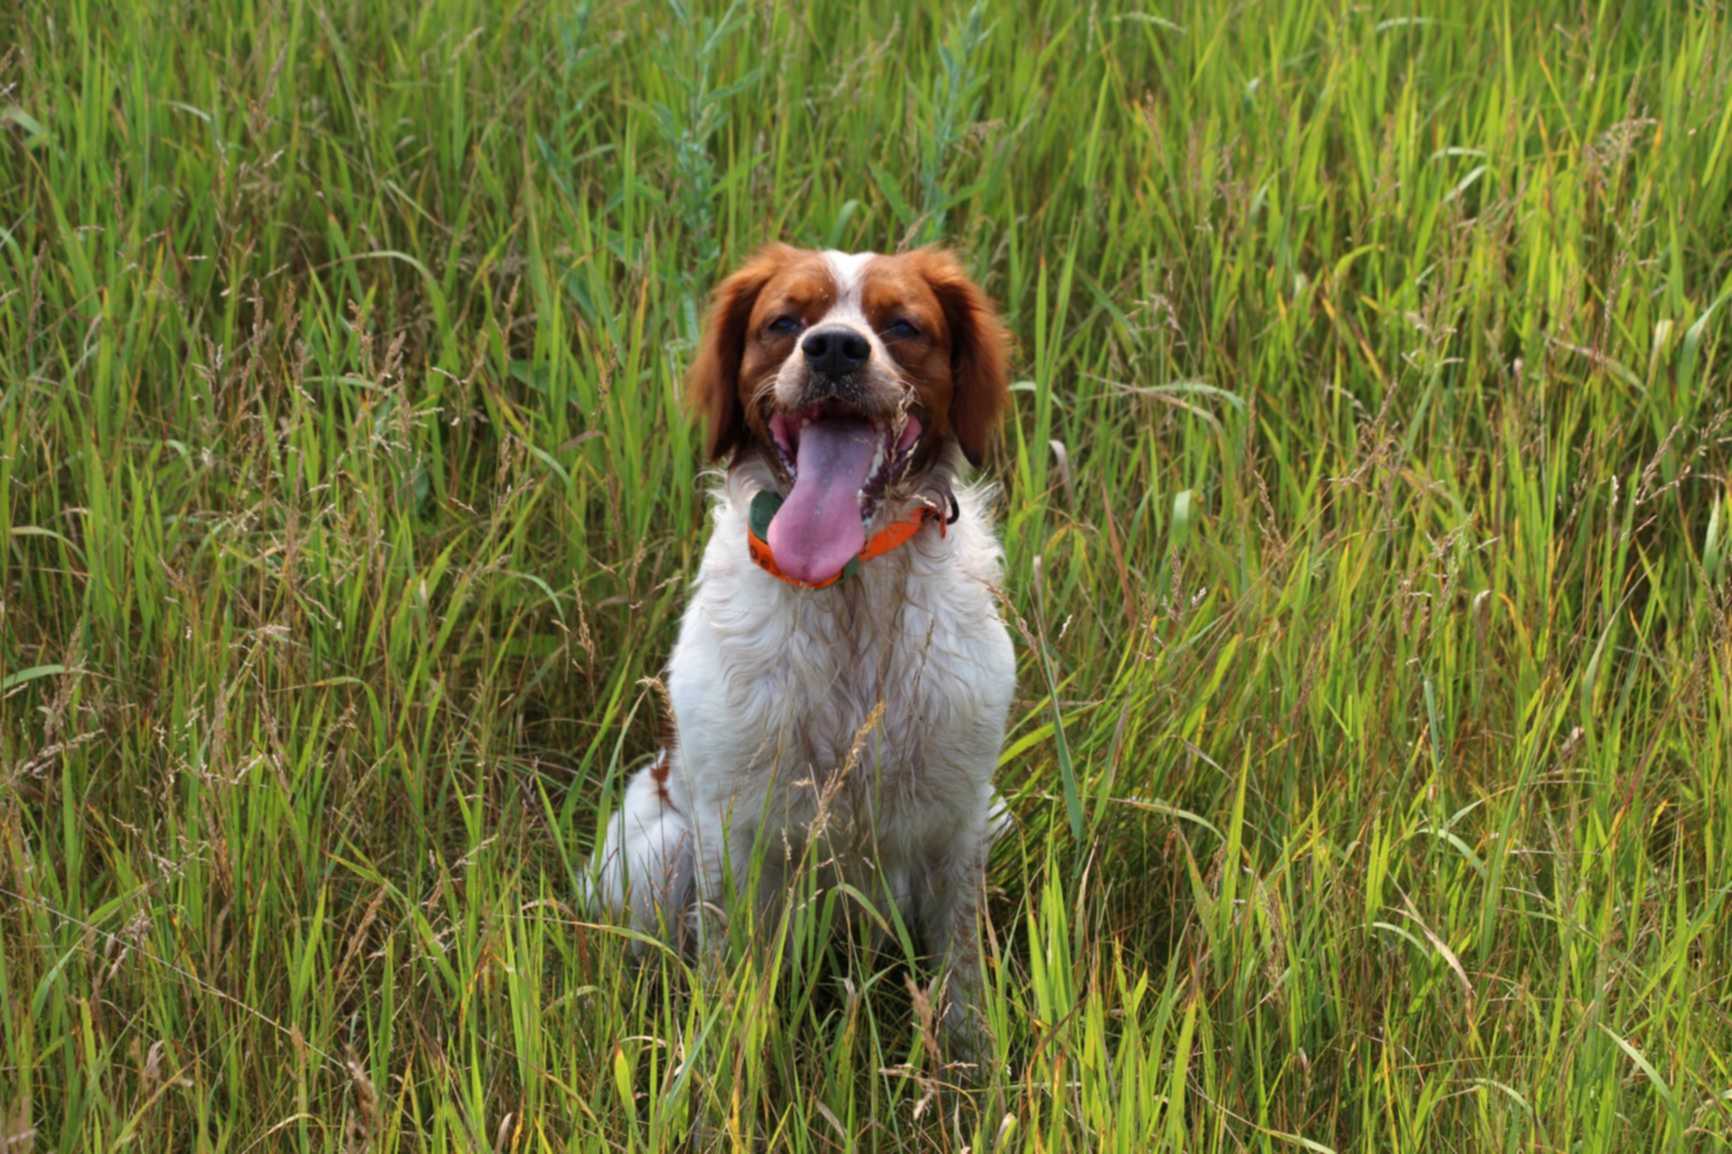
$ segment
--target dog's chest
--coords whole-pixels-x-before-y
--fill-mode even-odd
[[[929,759],[944,760],[943,739],[972,695],[964,678],[967,644],[941,580],[908,581],[895,590],[881,572],[839,589],[781,592],[749,619],[715,636],[728,699],[739,720],[740,763],[810,777],[821,785],[839,773],[887,785],[908,786]],[[967,623],[977,630],[1002,628],[975,605]]]
[[[988,588],[980,579],[909,556],[882,558],[868,572],[826,591],[790,588],[723,555],[723,565],[708,565],[670,664],[669,686],[679,732],[680,760],[698,805],[749,806],[784,824],[804,824],[822,807],[834,830],[884,831],[886,821],[909,832],[978,806],[989,779],[1014,678],[1013,653]]]

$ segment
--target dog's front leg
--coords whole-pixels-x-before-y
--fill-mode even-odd
[[[693,935],[705,964],[723,962],[736,931],[744,945],[767,941],[777,926],[788,875],[787,849],[755,814],[749,820],[734,813],[731,821],[725,813],[701,825],[698,834],[697,898],[693,908]]]
[[[944,992],[941,1023],[946,1047],[959,1060],[980,1062],[990,1054],[990,1038],[982,1008],[982,971],[978,923],[984,894],[986,823],[980,820],[929,856],[919,908],[919,925],[925,947],[940,967]]]
[[[697,851],[696,898],[692,911],[694,939],[700,960],[719,975],[727,954],[732,920],[737,910],[734,892],[746,883],[750,862],[749,849],[753,831],[729,820],[729,814],[719,811],[706,816],[696,824]]]

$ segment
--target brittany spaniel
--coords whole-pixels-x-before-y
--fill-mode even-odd
[[[632,778],[591,864],[589,903],[650,934],[713,936],[727,887],[748,878],[757,846],[760,910],[772,910],[801,860],[891,902],[949,974],[948,1032],[978,1039],[978,913],[987,847],[1003,816],[992,785],[1014,687],[1014,650],[996,604],[1001,558],[982,489],[958,484],[962,462],[978,466],[1008,399],[1008,337],[989,301],[948,251],[924,249],[897,255],[808,251],[772,244],[719,285],[687,384],[707,428],[707,455],[728,462],[711,532],[665,676],[673,723],[670,744]]]

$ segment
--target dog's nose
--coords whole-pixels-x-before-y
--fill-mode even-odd
[[[866,339],[856,331],[845,326],[833,325],[813,329],[802,339],[801,348],[809,367],[815,372],[825,375],[843,375],[858,369],[866,363],[870,354],[870,347]]]

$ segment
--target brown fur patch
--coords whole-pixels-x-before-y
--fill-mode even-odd
[[[688,374],[688,389],[694,408],[704,417],[707,426],[706,457],[713,459],[729,455],[749,436],[768,439],[767,412],[759,397],[784,360],[795,351],[799,334],[771,333],[767,326],[780,315],[794,315],[807,326],[822,316],[836,298],[836,286],[822,254],[773,243],[757,251],[742,268],[726,278],[716,290],[698,354]]]
[[[864,311],[875,328],[882,331],[898,318],[911,321],[921,335],[889,343],[890,352],[913,384],[929,417],[928,428],[940,437],[953,433],[971,464],[981,464],[991,438],[1009,402],[1009,336],[987,296],[970,278],[952,253],[938,248],[921,248],[908,253],[874,259],[866,266],[863,290]]]
[[[671,745],[660,749],[650,767],[651,778],[656,788],[658,799],[665,807],[674,808],[667,787],[671,765]]]

